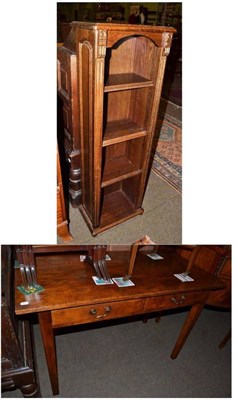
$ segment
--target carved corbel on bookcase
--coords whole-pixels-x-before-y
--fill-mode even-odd
[[[172,42],[172,35],[170,33],[166,32],[165,32],[162,37],[163,54],[163,56],[167,56],[169,55]]]

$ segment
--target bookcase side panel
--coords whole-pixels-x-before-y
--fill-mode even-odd
[[[101,212],[101,184],[102,162],[102,146],[103,134],[104,112],[104,83],[105,65],[107,34],[107,30],[97,30],[94,34],[95,43],[94,66],[94,86],[93,97],[94,101],[93,117],[94,124],[93,129],[93,168],[92,172],[93,176],[93,214],[92,219],[94,228],[98,228],[100,224]]]
[[[92,171],[93,159],[93,122],[92,118],[93,112],[92,96],[93,92],[93,48],[91,44],[88,40],[83,39],[78,43],[79,63],[79,96],[80,118],[81,145],[82,175],[82,203],[90,219],[92,219],[93,207],[92,195],[93,181]]]
[[[148,175],[148,169],[150,161],[151,149],[152,144],[155,131],[156,123],[158,112],[164,75],[166,62],[166,56],[164,53],[164,49],[160,47],[157,52],[157,58],[153,67],[156,76],[155,81],[155,86],[154,90],[150,93],[150,97],[148,101],[151,105],[147,123],[148,129],[145,150],[145,155],[143,165],[143,169],[142,176],[140,182],[140,190],[137,201],[137,206],[141,206],[146,186]]]
[[[69,200],[74,208],[78,207],[81,201],[81,159],[79,130],[78,111],[78,99],[77,76],[77,59],[76,54],[67,48],[60,45],[57,49],[58,79],[58,113],[63,115],[63,124],[60,119],[58,124],[62,124],[64,129],[58,128],[58,138],[59,150],[62,158],[63,174],[66,186],[69,182]]]
[[[133,177],[125,180],[122,183],[122,188],[126,196],[135,209],[137,209],[137,200],[138,194],[140,190],[140,174],[138,175]]]

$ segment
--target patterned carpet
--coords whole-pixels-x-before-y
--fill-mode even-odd
[[[178,119],[171,115],[166,113],[164,114],[160,114],[157,121],[156,133],[155,134],[154,143],[158,143],[157,142],[159,136],[158,146],[154,145],[152,152],[153,160],[152,166],[152,170],[159,176],[180,192],[182,191],[182,122]]]

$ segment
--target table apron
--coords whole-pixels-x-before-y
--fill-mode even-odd
[[[55,328],[59,327],[75,325],[105,320],[134,315],[142,313],[144,306],[145,299],[136,299],[132,300],[113,302],[77,307],[70,308],[52,311],[51,313],[52,319],[52,327]]]
[[[204,292],[198,292],[182,293],[153,297],[147,298],[144,307],[144,312],[150,312],[168,309],[177,308],[183,307],[205,302],[209,295],[209,291]]]
[[[51,311],[52,327],[55,328],[94,322],[107,319],[106,320],[141,314],[151,312],[167,309],[178,308],[205,302],[209,294],[208,290],[203,292],[198,292],[182,293],[140,298],[138,299],[127,300],[95,304],[68,308],[57,310]]]

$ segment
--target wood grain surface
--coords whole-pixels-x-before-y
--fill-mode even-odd
[[[210,274],[194,266],[191,275],[194,281],[192,282],[183,283],[173,276],[174,273],[184,272],[187,263],[175,254],[161,251],[165,259],[156,261],[150,259],[146,254],[138,253],[134,268],[132,280],[136,286],[119,288],[116,284],[101,286],[96,286],[92,278],[94,274],[93,269],[86,263],[80,261],[80,253],[71,252],[47,255],[39,254],[35,256],[38,281],[45,289],[43,292],[33,295],[25,296],[17,289],[15,291],[15,310],[17,314],[24,314],[28,313],[94,304],[135,299],[155,296],[174,295],[195,292],[208,291],[212,289],[220,289],[225,286],[221,281]],[[110,252],[112,260],[107,262],[108,269],[111,277],[117,277],[124,276],[128,273],[129,259],[129,252]],[[20,273],[16,268],[16,286],[21,284]],[[29,301],[28,305],[19,305],[24,301]]]

